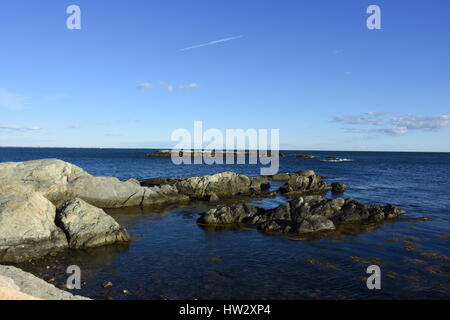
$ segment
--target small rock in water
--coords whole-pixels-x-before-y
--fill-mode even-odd
[[[129,292],[130,291],[126,290],[121,291],[124,293],[122,294],[129,294]]]
[[[336,182],[335,182],[331,184],[333,194],[334,193],[343,194],[346,190],[346,185],[342,183]]]
[[[52,283],[56,281],[56,278],[54,277],[51,278],[47,280],[48,283]]]
[[[114,286],[113,285],[111,281],[106,281],[108,282],[105,282],[102,284],[103,288],[106,288]]]

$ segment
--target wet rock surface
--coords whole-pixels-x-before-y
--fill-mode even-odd
[[[327,199],[321,196],[305,196],[285,203],[273,209],[265,209],[246,204],[238,204],[230,206],[219,206],[206,212],[198,219],[198,223],[203,224],[216,225],[225,224],[246,223],[258,226],[260,230],[272,232],[294,233],[298,234],[329,230],[335,230],[335,223],[346,222],[358,222],[362,224],[375,223],[388,219],[392,219],[397,217],[404,213],[404,211],[392,205],[366,205],[350,198],[345,200],[343,198]]]
[[[345,184],[337,182],[333,182],[331,185],[331,189],[333,193],[341,194],[345,192],[347,188]]]

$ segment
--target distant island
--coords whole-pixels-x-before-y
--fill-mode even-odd
[[[208,157],[223,156],[232,155],[237,157],[242,156],[248,157],[249,156],[257,156],[261,153],[258,151],[248,151],[226,150],[179,150],[179,156],[204,157]],[[167,149],[161,149],[154,152],[145,154],[146,157],[171,157],[173,150]],[[268,150],[267,152],[267,156],[272,156],[272,151]],[[285,155],[278,151],[278,157],[284,157]]]

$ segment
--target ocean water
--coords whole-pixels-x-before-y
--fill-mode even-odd
[[[392,299],[450,299],[450,153],[345,152],[325,151],[285,152],[285,154],[312,153],[316,158],[308,159],[290,157],[280,158],[280,172],[293,172],[303,169],[312,169],[326,178],[328,182],[341,181],[349,187],[344,197],[353,197],[366,203],[395,204],[408,212],[397,220],[372,227],[340,226],[336,232],[322,236],[304,237],[264,234],[251,227],[206,228],[196,225],[198,215],[209,208],[206,203],[148,209],[135,208],[110,211],[116,220],[129,230],[133,240],[129,245],[111,246],[87,250],[68,250],[59,254],[17,265],[61,287],[66,280],[65,268],[73,264],[81,266],[83,287],[75,293],[98,299]],[[58,158],[77,165],[96,176],[114,176],[120,179],[158,177],[184,177],[230,171],[259,176],[259,165],[174,165],[169,158],[147,158],[143,155],[151,150],[114,149],[0,148],[0,161],[22,161],[45,158]],[[373,264],[379,265],[382,273],[381,290],[368,290],[366,284],[366,268]],[[282,197],[272,199],[253,199],[256,204],[271,207],[286,200]],[[327,157],[335,157],[349,161],[325,161]],[[101,285],[110,280],[114,286],[105,288]]]

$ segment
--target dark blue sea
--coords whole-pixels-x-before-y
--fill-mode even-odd
[[[303,169],[312,169],[327,178],[328,182],[339,181],[348,185],[345,197],[353,197],[365,203],[394,204],[407,211],[399,220],[370,228],[341,227],[334,233],[325,237],[308,238],[283,235],[268,235],[248,227],[224,228],[205,228],[195,224],[199,214],[209,208],[207,204],[195,203],[188,206],[175,206],[142,210],[138,208],[110,211],[114,218],[130,232],[133,241],[127,246],[112,246],[87,250],[72,250],[26,263],[18,266],[62,287],[67,277],[64,269],[73,263],[81,267],[83,288],[74,293],[101,299],[450,299],[450,153],[346,152],[324,151],[286,151],[287,155],[309,153],[315,155],[314,159],[288,157],[280,158],[280,172],[293,172]],[[174,165],[169,158],[150,158],[143,156],[152,150],[111,149],[6,148],[0,148],[0,162],[52,158],[57,158],[76,164],[95,176],[114,176],[120,179],[158,177],[184,177],[230,171],[251,175],[259,175],[260,165]],[[373,264],[381,266],[381,290],[368,290],[366,284],[366,268]],[[256,203],[265,206],[274,206],[286,200],[280,197],[274,199],[255,199]],[[329,162],[325,157],[335,157],[349,161]],[[101,285],[110,280],[114,286],[105,288]]]

